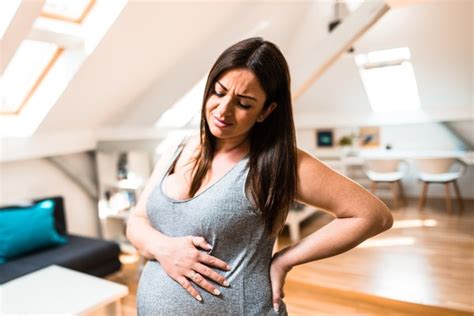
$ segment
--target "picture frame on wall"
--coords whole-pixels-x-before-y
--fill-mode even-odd
[[[332,129],[319,129],[321,130],[316,130],[316,144],[318,148],[330,148],[334,146],[334,134]]]
[[[380,131],[379,127],[375,126],[366,126],[364,127],[360,127],[359,132],[360,146],[365,148],[370,147],[376,147],[380,146]]]

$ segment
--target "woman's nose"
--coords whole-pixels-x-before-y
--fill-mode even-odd
[[[231,102],[230,98],[226,98],[222,100],[221,101],[219,105],[216,110],[216,115],[220,116],[222,118],[227,117],[231,115]]]

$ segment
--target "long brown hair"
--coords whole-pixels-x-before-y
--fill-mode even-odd
[[[262,122],[256,122],[250,132],[249,174],[246,185],[246,191],[250,193],[255,208],[261,213],[270,237],[276,237],[282,230],[290,206],[293,202],[296,194],[297,177],[296,168],[296,141],[292,110],[289,69],[284,56],[276,45],[259,37],[253,37],[241,41],[227,48],[218,58],[209,73],[205,89],[201,113],[200,134],[201,138],[200,151],[195,162],[189,196],[193,196],[199,189],[211,165],[215,153],[216,141],[207,124],[205,110],[207,100],[213,92],[215,83],[223,73],[231,69],[244,68],[253,72],[267,95],[263,109],[267,109],[272,102],[276,102],[277,106],[269,116]]]

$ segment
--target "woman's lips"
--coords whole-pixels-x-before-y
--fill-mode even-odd
[[[214,116],[213,115],[215,125],[222,128],[227,127],[233,125],[230,123],[228,123],[224,121],[219,120],[219,119]]]

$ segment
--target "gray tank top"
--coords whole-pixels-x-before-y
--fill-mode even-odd
[[[287,315],[286,305],[283,301],[278,312],[273,311],[271,283],[269,273],[270,264],[275,238],[268,238],[263,220],[256,212],[245,193],[245,183],[248,173],[248,156],[244,157],[221,178],[193,197],[185,200],[176,200],[166,195],[163,190],[163,183],[181,152],[181,145],[171,159],[149,197],[147,203],[147,215],[152,226],[164,234],[173,237],[192,235],[204,237],[212,247],[208,253],[230,264],[232,270],[224,271],[211,266],[213,270],[222,275],[230,282],[230,286],[226,287],[212,281],[207,280],[222,292],[220,296],[213,295],[192,282],[203,298],[201,302],[192,297],[180,284],[167,275],[156,260],[149,260],[143,269],[137,289],[137,315]]]

